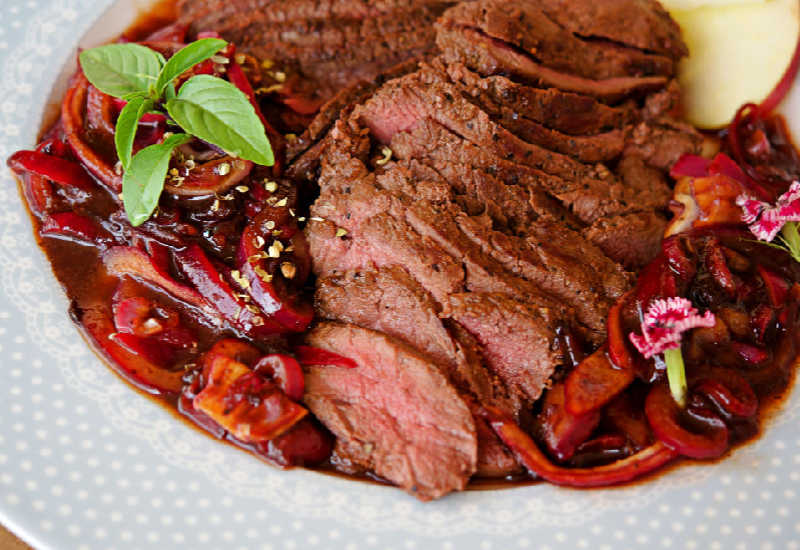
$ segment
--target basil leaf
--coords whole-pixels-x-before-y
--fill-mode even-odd
[[[204,38],[191,43],[177,52],[169,59],[161,70],[155,85],[156,93],[160,96],[165,90],[169,83],[189,69],[198,64],[208,59],[227,46],[227,42],[223,40],[214,38]]]
[[[120,113],[116,123],[114,138],[117,153],[118,157],[122,164],[124,170],[127,170],[131,162],[131,157],[135,138],[139,121],[146,112],[153,108],[154,104],[152,100],[141,96],[130,99]]]
[[[148,92],[151,85],[155,82],[164,63],[164,58],[157,52],[139,44],[129,43],[127,44],[112,44],[85,50],[79,55],[79,61],[82,69],[89,82],[102,92],[117,98],[122,98],[130,94],[138,92]]]
[[[173,82],[169,82],[166,87],[164,91],[164,97],[168,100],[175,98],[177,94],[176,91],[175,86]]]
[[[170,116],[187,132],[215,145],[232,154],[265,166],[273,166],[274,156],[264,126],[246,95],[233,85],[226,81],[209,75],[196,75],[181,86],[176,97],[166,102],[166,108]]]
[[[134,227],[142,224],[151,216],[157,205],[163,188],[173,150],[177,147],[191,140],[191,136],[184,134],[176,134],[166,139],[162,143],[149,146],[138,152],[133,158],[128,169],[123,175],[122,189],[123,193],[123,202],[128,219]]]

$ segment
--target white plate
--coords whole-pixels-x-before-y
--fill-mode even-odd
[[[739,450],[719,464],[682,466],[650,481],[622,489],[578,491],[543,485],[500,491],[468,492],[423,505],[396,489],[354,482],[305,471],[278,472],[247,454],[217,442],[174,419],[171,414],[130,389],[93,356],[66,316],[67,304],[33,238],[29,221],[8,171],[0,172],[0,521],[39,549],[230,548],[307,549],[394,549],[619,548],[797,548],[800,544],[800,525],[797,514],[800,485],[800,432],[794,427],[800,405],[800,393],[796,392],[760,440]],[[95,32],[79,42],[91,46],[118,33],[144,3],[133,0],[120,0],[114,12],[104,12],[112,0],[3,0],[0,9],[0,160],[16,150],[33,146],[48,97],[64,66],[73,67],[77,40],[97,21]],[[795,96],[790,108],[800,114],[800,97]]]

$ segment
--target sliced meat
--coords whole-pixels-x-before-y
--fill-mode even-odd
[[[485,112],[463,98],[455,86],[441,82],[435,71],[423,70],[389,82],[364,103],[354,110],[353,117],[369,128],[374,136],[383,143],[390,143],[394,135],[400,132],[412,130],[424,119],[430,118],[460,136],[502,158],[515,160],[551,175],[566,179],[595,180],[600,179],[593,167],[585,165],[566,156],[524,141],[493,122]]]
[[[529,228],[530,236],[523,239],[497,232],[479,218],[469,216],[450,203],[434,204],[417,197],[408,196],[401,199],[405,203],[395,205],[398,210],[405,208],[405,219],[417,234],[434,242],[453,257],[463,262],[466,278],[466,287],[471,291],[502,293],[517,297],[520,301],[553,302],[552,309],[562,312],[562,319],[566,319],[563,306],[557,306],[544,292],[549,293],[575,309],[579,321],[588,328],[588,333],[593,341],[602,341],[605,333],[605,316],[609,307],[629,286],[627,275],[622,268],[603,255],[601,251],[584,240],[580,235],[555,224],[535,224]],[[553,232],[563,236],[553,237]],[[378,177],[379,186],[383,178]]]
[[[460,85],[464,92],[474,96],[486,96],[494,103],[517,112],[521,115],[547,127],[569,135],[586,136],[605,132],[618,128],[634,120],[635,113],[630,104],[619,107],[610,107],[588,96],[565,92],[555,88],[541,89],[517,83],[503,76],[490,76],[484,78],[469,69],[462,63],[452,63],[445,68],[451,79]]]
[[[399,10],[407,10],[442,2],[427,0],[178,0],[178,11],[180,20],[191,24],[190,29],[196,32],[219,29],[233,29],[242,28],[257,22],[275,24],[281,24],[301,20],[364,19]]]
[[[607,133],[590,136],[570,136],[547,128],[527,118],[519,117],[517,113],[505,107],[494,108],[482,102],[478,105],[491,116],[494,121],[521,139],[529,143],[535,144],[551,151],[567,155],[585,163],[595,163],[612,161],[621,155],[624,147],[624,132],[620,130],[613,130]]]
[[[383,72],[371,80],[360,80],[341,90],[321,107],[319,112],[312,121],[304,133],[287,146],[287,158],[290,162],[324,138],[335,122],[341,115],[356,104],[364,100],[388,80],[404,75],[416,69],[419,59],[409,59]]]
[[[624,213],[617,216],[600,219],[583,231],[584,237],[599,248],[610,258],[632,270],[638,269],[646,265],[657,255],[661,248],[661,244],[667,225],[667,219],[664,215],[654,211]]]
[[[580,220],[590,223],[601,217],[631,210],[633,203],[639,208],[652,206],[650,197],[646,194],[633,193],[617,181],[609,182],[595,179],[581,180],[564,179],[545,173],[530,166],[517,162],[515,158],[507,159],[499,156],[486,149],[467,141],[433,121],[426,120],[419,123],[412,131],[398,133],[393,137],[390,147],[397,156],[404,159],[409,158],[422,159],[442,172],[442,165],[455,164],[495,177],[507,185],[520,187],[530,193],[532,206],[539,213],[548,212],[555,218],[570,222],[558,208],[553,206],[542,194],[550,195],[560,201]],[[661,207],[663,203],[659,197],[657,205]]]
[[[436,243],[452,256],[463,261],[467,279],[467,289],[482,292],[501,292],[518,296],[522,300],[545,300],[542,290],[563,300],[577,311],[579,319],[602,337],[605,324],[605,312],[612,302],[626,291],[629,285],[628,276],[621,267],[610,260],[598,249],[584,240],[579,234],[553,222],[536,222],[529,227],[527,237],[521,238],[494,230],[485,220],[467,214],[449,202],[435,204],[416,195],[402,196],[402,187],[396,186],[390,189],[399,200],[395,207],[399,211],[405,209],[405,219],[417,234]],[[521,294],[511,289],[524,283],[508,275],[504,270],[529,281],[535,286],[526,285],[526,292]],[[386,182],[401,179],[403,173],[387,179],[386,174],[377,177],[376,182],[384,188]]]
[[[590,79],[606,79],[616,77],[661,75],[670,76],[674,73],[674,63],[671,57],[646,53],[638,49],[625,47],[606,41],[584,41],[549,18],[542,9],[538,0],[518,0],[514,2],[503,0],[481,0],[459,4],[447,10],[439,21],[440,26],[450,29],[474,29],[488,37],[501,41],[526,53],[534,60],[554,70]]]
[[[516,234],[525,234],[529,226],[541,219],[560,220],[572,220],[572,215],[557,202],[539,190],[516,185],[508,185],[489,173],[473,169],[468,165],[452,160],[426,157],[422,159],[399,160],[388,173],[394,175],[398,172],[405,172],[411,174],[410,179],[417,182],[437,181],[449,190],[448,199],[459,205],[468,215],[475,216],[487,215],[495,227]],[[417,183],[415,190],[418,194],[428,188]],[[423,197],[435,202],[432,196]]]
[[[538,399],[548,381],[563,360],[554,339],[561,318],[557,311],[552,310],[548,303],[538,306],[530,303],[524,304],[501,294],[466,293],[450,296],[451,317],[474,336],[483,347],[485,357],[492,371],[502,379],[510,390],[516,392],[525,402],[530,403]]]
[[[464,397],[475,418],[478,440],[478,458],[476,475],[482,477],[500,477],[517,472],[520,468],[516,460],[505,448],[480,414],[479,403],[490,404],[515,415],[519,412],[520,402],[507,396],[507,391],[501,381],[486,370],[478,343],[459,325],[440,319],[437,314],[439,307],[425,291],[401,268],[397,266],[369,272],[361,271],[347,273],[339,277],[323,279],[317,283],[316,302],[318,314],[323,318],[339,320],[384,333],[417,349],[438,366]]]
[[[326,93],[318,95],[327,98],[333,94],[326,90],[338,91],[358,80],[371,80],[383,71],[407,59],[427,56],[434,50],[432,25],[440,10],[423,8],[415,11],[394,12],[362,20],[306,20],[266,27],[258,23],[232,33],[221,32],[222,36],[236,43],[242,50],[261,59],[271,59],[280,65],[285,63],[296,67],[302,80],[309,86],[322,86]]]
[[[576,35],[588,38],[603,38],[621,44],[670,56],[676,59],[688,54],[688,50],[682,39],[680,28],[664,9],[657,0],[619,0],[611,1],[579,0],[537,0],[540,7],[556,22]]]
[[[672,197],[672,190],[667,182],[666,171],[655,168],[649,164],[647,159],[633,148],[629,148],[623,156],[616,168],[616,173],[628,189],[632,190],[640,199],[632,206],[641,208],[650,207],[659,210],[666,210]]]
[[[328,101],[339,92],[361,80],[371,82],[388,69],[409,59],[428,57],[435,51],[434,21],[452,2],[435,0],[403,1],[343,0],[289,0],[280,2],[269,0],[221,2],[205,0],[184,0],[180,5],[181,21],[188,24],[192,37],[201,31],[216,31],[224,38],[237,44],[239,50],[260,59],[272,61],[276,68],[291,75],[287,84],[295,94],[320,102]]]
[[[498,124],[522,140],[548,150],[570,156],[584,163],[593,163],[609,161],[621,156],[624,146],[625,134],[622,129],[614,129],[604,133],[586,136],[569,135],[546,127],[538,122],[529,118],[516,107],[511,107],[496,101],[491,97],[456,81],[455,85],[464,98],[490,116],[492,121]],[[436,82],[442,85],[449,85],[451,81],[445,68],[439,63],[428,65],[423,64],[422,70],[429,82]]]
[[[349,230],[349,237],[340,235],[341,226],[329,221],[312,221],[307,232],[315,273],[320,276],[334,276],[350,270],[397,265],[403,265],[413,272],[423,285],[438,301],[464,286],[464,276],[461,265],[432,241],[419,238],[407,223],[384,212],[376,215],[357,227]]]
[[[597,80],[574,75],[552,69],[534,61],[530,56],[520,52],[504,42],[487,36],[473,29],[459,28],[450,28],[439,26],[436,38],[437,44],[443,53],[443,59],[448,63],[461,63],[483,76],[502,75],[511,76],[527,84],[546,88],[553,87],[564,91],[587,95],[605,103],[614,104],[631,97],[638,97],[665,87],[668,79],[662,76],[628,77],[619,77]]]
[[[621,269],[596,249],[595,256],[603,259],[602,263],[595,265],[580,255],[574,246],[564,249],[551,245],[548,241],[535,238],[523,239],[496,232],[465,217],[459,217],[459,227],[478,248],[510,272],[531,282],[575,310],[576,319],[585,327],[584,335],[593,342],[600,343],[605,339],[605,321],[608,310],[613,304],[617,294],[622,294],[629,284]],[[593,248],[588,243],[582,248]],[[559,227],[550,227],[557,230],[564,230]],[[542,231],[548,240],[547,231]]]
[[[322,318],[338,320],[385,333],[415,348],[431,359],[457,387],[476,397],[482,402],[494,402],[496,391],[482,367],[479,355],[469,361],[440,319],[438,313],[441,309],[427,292],[400,266],[391,266],[375,271],[359,271],[349,272],[337,277],[324,279],[318,282],[315,301],[318,312]]]
[[[440,370],[415,350],[383,334],[350,325],[323,323],[307,334],[306,341],[311,345],[351,358],[359,366],[351,369],[332,366],[309,367],[305,369],[306,392],[304,402],[314,414],[335,436],[349,459],[415,495],[422,500],[437,498],[455,490],[462,490],[477,468],[477,440],[475,424],[470,410]]]
[[[636,127],[628,144],[626,154],[635,154],[640,156],[651,166],[663,171],[667,172],[680,157],[686,154],[700,154],[703,141],[702,135],[689,125],[666,117],[650,122],[643,122]]]

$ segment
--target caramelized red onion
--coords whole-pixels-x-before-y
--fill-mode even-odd
[[[148,393],[170,395],[182,392],[184,369],[168,369],[166,364],[159,361],[168,361],[170,357],[162,357],[155,348],[145,348],[141,339],[135,339],[134,335],[117,332],[106,304],[97,304],[84,310],[82,318],[82,325],[98,349],[106,355],[115,371],[131,383]]]
[[[493,407],[486,407],[486,414],[490,425],[498,436],[517,458],[532,474],[555,484],[581,488],[608,486],[628,482],[648,474],[662,467],[676,458],[678,453],[659,441],[631,456],[607,465],[588,468],[568,468],[553,464],[541,451],[531,437],[516,424],[513,420],[500,410]]]
[[[709,167],[711,161],[698,155],[686,154],[681,157],[670,169],[670,176],[676,180],[685,177],[703,178],[707,176]]]
[[[263,357],[258,360],[253,367],[253,371],[275,381],[284,393],[291,399],[298,401],[302,400],[304,392],[304,379],[302,370],[297,360],[287,355],[279,354],[271,354]]]
[[[786,96],[794,83],[800,69],[800,37],[798,37],[798,41],[792,58],[789,65],[783,75],[781,79],[770,94],[759,106],[759,112],[762,116],[767,115],[777,108]]]
[[[542,401],[542,409],[536,420],[537,422],[536,431],[540,440],[544,443],[550,455],[563,462],[572,458],[578,447],[588,439],[597,427],[601,419],[600,410],[592,409],[582,414],[578,415],[571,413],[566,406],[565,385],[561,383],[555,383],[546,393]]]
[[[82,73],[78,73],[68,89],[62,104],[61,119],[66,139],[76,157],[80,160],[83,165],[108,188],[115,193],[121,192],[122,182],[121,176],[114,171],[113,167],[96,152],[84,139],[83,113],[89,86],[88,81]]]
[[[175,253],[175,258],[189,281],[196,287],[201,296],[217,310],[229,324],[244,333],[256,337],[285,332],[285,327],[265,315],[269,314],[246,302],[235,294],[230,285],[223,277],[199,245],[194,244],[183,250]]]
[[[728,448],[728,429],[724,421],[710,410],[699,407],[690,407],[684,410],[674,400],[666,384],[660,383],[652,386],[645,403],[645,412],[649,423],[657,439],[681,455],[697,459],[706,459],[721,456]]]
[[[625,389],[634,381],[635,373],[632,366],[624,367],[613,364],[606,354],[606,350],[602,348],[584,360],[570,372],[565,381],[566,408],[569,413],[578,416],[584,415],[593,411],[599,410]]]
[[[298,362],[305,366],[334,366],[344,368],[358,368],[357,363],[351,359],[330,351],[305,345],[295,346],[294,349]]]
[[[764,283],[771,305],[775,307],[779,307],[785,304],[790,290],[790,286],[787,280],[780,275],[759,264],[757,271]]]
[[[114,111],[115,103],[113,98],[101,92],[90,84],[87,89],[86,106],[86,123],[91,130],[101,135],[103,139],[111,141],[115,132]]]
[[[76,188],[86,191],[92,191],[95,187],[93,180],[79,164],[62,158],[37,151],[18,151],[8,158],[8,166],[18,174],[29,173],[45,178],[57,184]]]
[[[174,195],[183,197],[206,196],[225,193],[243,181],[250,173],[253,167],[253,162],[226,156],[221,158],[199,164],[191,169],[187,169],[183,166],[177,168],[181,182],[178,186],[175,182],[175,178],[168,179],[165,185],[165,191]]]
[[[694,393],[703,395],[707,398],[730,418],[751,418],[758,412],[758,398],[749,383],[734,370],[716,367],[708,370],[699,375],[696,375],[691,383],[691,388]]]
[[[62,212],[48,215],[43,219],[40,231],[42,236],[68,239],[86,245],[95,245],[102,249],[113,244],[114,240],[95,220],[73,212]]]
[[[181,301],[200,310],[208,315],[217,316],[212,308],[202,295],[191,288],[177,282],[153,263],[152,259],[144,252],[134,247],[127,247],[119,246],[108,249],[102,256],[103,263],[109,272],[121,277],[127,276],[134,277],[157,287]]]
[[[274,245],[276,230],[279,237],[283,239],[296,237],[304,242],[303,234],[296,233],[297,229],[293,222],[289,222],[290,218],[287,208],[266,207],[251,224],[246,227],[242,233],[238,254],[238,262],[239,270],[248,282],[247,290],[255,303],[285,328],[284,331],[303,332],[313,320],[313,310],[310,304],[288,288],[277,273],[273,275],[270,271],[268,263],[269,257],[265,250]],[[299,286],[307,275],[307,270],[297,270],[297,265],[291,264],[296,271],[292,280]],[[271,222],[272,231],[261,229],[267,221]],[[282,250],[275,251],[282,255]],[[307,252],[304,246],[302,252]]]

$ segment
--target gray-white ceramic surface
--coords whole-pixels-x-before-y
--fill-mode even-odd
[[[387,550],[425,548],[471,550],[542,548],[640,549],[681,548],[797,548],[800,544],[800,430],[796,427],[800,397],[797,391],[768,428],[766,436],[718,464],[679,467],[653,480],[627,488],[581,492],[542,485],[503,491],[466,492],[424,505],[395,489],[356,483],[305,471],[278,472],[248,455],[197,433],[122,383],[90,352],[66,316],[67,304],[33,238],[29,222],[9,173],[0,168],[0,521],[40,549],[222,548]],[[0,0],[0,160],[18,149],[32,147],[53,85],[65,65],[72,62],[77,44],[95,44],[117,32],[136,13],[136,0],[121,0],[113,12],[106,12],[112,0]],[[103,16],[93,35],[80,39]],[[796,96],[791,108],[800,107]]]

